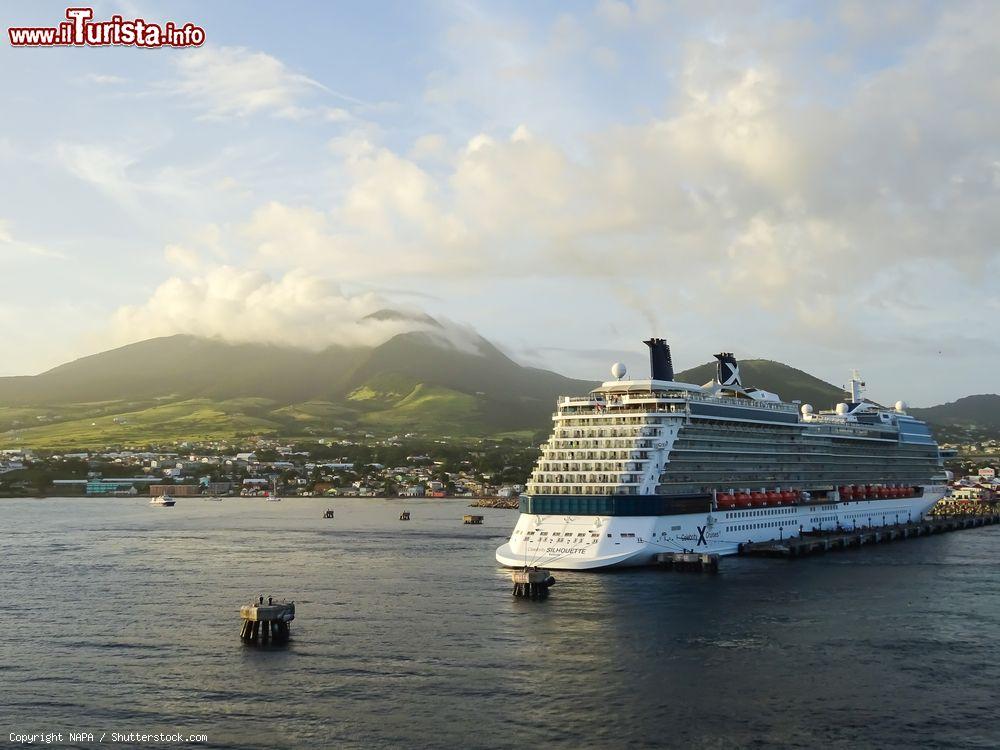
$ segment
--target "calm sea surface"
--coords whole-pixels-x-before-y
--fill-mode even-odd
[[[516,521],[516,511],[468,511],[462,501],[348,499],[228,500],[220,503],[180,498],[175,508],[152,508],[142,499],[0,500],[0,742],[11,732],[171,732],[208,734],[208,746],[234,748],[424,747],[998,747],[1000,734],[995,717],[1000,688],[1000,526],[793,561],[725,559],[719,576],[641,570],[608,574],[555,573],[558,582],[547,602],[516,601],[492,554]],[[239,639],[238,606],[259,593],[294,599],[298,607],[289,644],[267,650],[246,646]],[[485,514],[483,526],[462,526],[465,511]],[[337,510],[334,521],[321,518],[327,506]],[[404,507],[414,520],[397,520]]]

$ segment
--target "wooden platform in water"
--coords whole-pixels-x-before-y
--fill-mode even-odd
[[[990,525],[1000,523],[1000,514],[972,516],[941,516],[931,517],[922,521],[859,529],[839,529],[826,532],[814,532],[781,540],[774,540],[763,542],[750,542],[739,545],[739,554],[750,556],[781,557],[796,557],[833,550],[899,540]]]
[[[660,568],[669,570],[699,572],[718,572],[719,566],[719,554],[666,552],[655,555],[655,562]]]

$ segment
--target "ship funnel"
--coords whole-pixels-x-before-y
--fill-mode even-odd
[[[643,342],[650,348],[650,364],[651,378],[655,380],[669,381],[673,381],[674,377],[670,348],[664,339],[660,338],[652,338]]]
[[[738,362],[732,353],[724,352],[715,355],[717,361],[717,380],[723,386],[742,388],[742,384]]]

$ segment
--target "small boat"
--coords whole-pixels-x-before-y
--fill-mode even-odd
[[[324,514],[323,518],[326,519],[330,519],[334,518],[334,510],[332,509],[327,509]]]
[[[273,479],[272,486],[270,492],[265,491],[265,497],[268,502],[279,502],[283,499],[277,494],[277,481]]]
[[[209,501],[220,502],[224,499],[220,496],[216,495],[210,495],[212,496],[207,496],[202,499],[205,501]]]
[[[149,504],[155,506],[169,507],[174,506],[176,501],[172,496],[164,494],[162,495],[155,496],[151,499]]]

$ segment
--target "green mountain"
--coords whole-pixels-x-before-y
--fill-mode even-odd
[[[485,339],[469,331],[444,326],[429,317],[383,311],[372,316],[380,320],[408,319],[423,330],[398,335],[377,347],[330,346],[318,351],[259,344],[241,344],[183,335],[148,340],[70,362],[36,376],[0,378],[0,448],[17,446],[63,448],[232,439],[252,435],[277,435],[290,438],[372,433],[384,435],[412,432],[435,437],[516,434],[526,437],[548,431],[555,398],[563,394],[586,393],[595,383],[565,377],[549,371],[519,365]],[[840,388],[782,363],[759,359],[740,362],[744,383],[777,393],[786,401],[798,399],[819,409],[830,408],[843,397]],[[1000,395],[974,396],[912,413],[937,425],[979,425],[1000,433]],[[678,380],[702,384],[714,378],[715,363],[708,363],[676,374]]]
[[[939,425],[962,427],[972,426],[989,429],[1000,432],[1000,394],[982,394],[969,396],[941,405],[925,408],[911,408],[908,412],[921,419]]]
[[[778,362],[762,359],[751,359],[739,361],[742,382],[746,385],[758,388],[778,394],[785,401],[799,400],[812,405],[818,410],[833,408],[836,403],[843,400],[844,394],[841,389],[803,371]],[[677,373],[675,378],[680,381],[701,384],[709,383],[716,375],[716,362],[711,362]]]
[[[486,340],[471,333],[451,331],[428,319],[428,330],[397,335],[377,348],[331,346],[318,352],[269,345],[240,344],[182,335],[148,340],[70,362],[37,376],[0,378],[0,445],[59,447],[138,443],[154,441],[228,439],[239,435],[270,434],[289,436],[329,435],[335,429],[383,434],[405,431],[436,435],[489,435],[518,431],[525,434],[547,428],[554,398],[563,393],[586,392],[593,383],[573,380],[547,371],[519,366]]]
[[[36,376],[0,378],[0,404],[51,405],[104,401],[134,401],[194,398],[224,399],[255,397],[291,402],[334,393],[369,352],[359,348],[331,347],[317,352],[260,344],[232,344],[217,340],[184,335],[147,340],[73,361]]]

